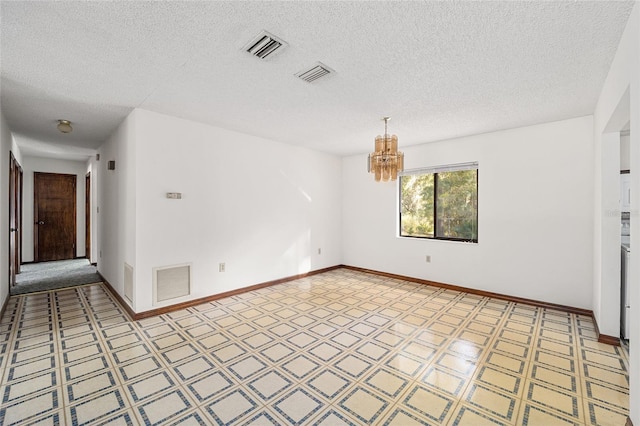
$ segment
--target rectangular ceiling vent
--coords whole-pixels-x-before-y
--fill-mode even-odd
[[[333,70],[322,63],[318,62],[317,64],[313,65],[310,69],[306,69],[294,74],[299,78],[305,81],[310,83],[316,80],[334,72]]]
[[[245,51],[260,59],[264,59],[268,57],[272,57],[277,53],[281,52],[287,45],[283,40],[265,31],[262,31],[244,47]]]

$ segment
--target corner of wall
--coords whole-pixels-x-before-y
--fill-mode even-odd
[[[15,143],[5,118],[0,109],[0,198],[2,206],[7,206],[6,202],[9,198],[9,152],[13,151],[17,161],[21,160],[19,149]],[[8,299],[9,293],[9,272],[8,267],[9,251],[8,247],[9,235],[9,212],[7,207],[0,210],[0,307],[4,306]]]

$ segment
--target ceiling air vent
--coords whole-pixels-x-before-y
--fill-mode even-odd
[[[322,63],[318,62],[309,69],[305,69],[295,74],[299,78],[305,81],[310,83],[316,80],[329,74],[334,72],[333,70]]]
[[[265,59],[269,56],[281,51],[285,47],[287,46],[287,43],[271,34],[265,31],[262,31],[244,47],[244,50],[252,55],[261,59]]]

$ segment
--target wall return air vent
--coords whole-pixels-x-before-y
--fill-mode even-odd
[[[310,83],[316,80],[334,72],[331,68],[319,62],[315,64],[310,68],[307,68],[295,74],[299,78],[305,81]]]
[[[191,294],[191,264],[183,264],[181,265],[158,267],[153,268],[153,278],[152,301],[154,305],[187,296]]]
[[[248,43],[245,45],[244,50],[252,55],[261,59],[264,59],[268,57],[273,57],[276,53],[280,53],[287,45],[283,40],[265,31],[263,31],[255,37]]]

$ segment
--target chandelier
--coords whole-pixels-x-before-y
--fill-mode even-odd
[[[387,123],[391,117],[384,117],[385,127],[385,132],[383,136],[379,135],[375,138],[375,151],[368,156],[368,173],[375,173],[375,182],[383,181],[396,180],[399,172],[403,172],[404,162],[404,154],[398,151],[398,140],[396,135],[389,135],[387,132]]]

